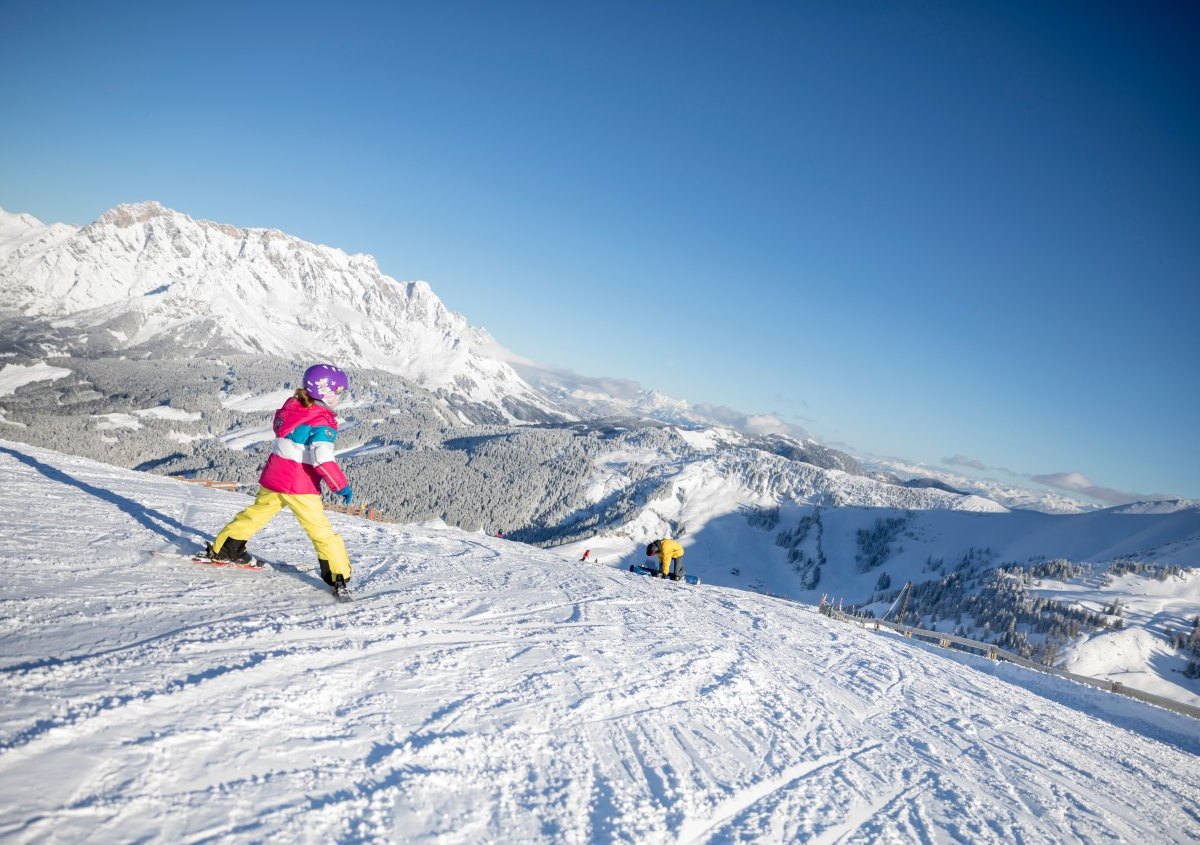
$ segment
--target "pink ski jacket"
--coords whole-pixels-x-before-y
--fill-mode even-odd
[[[322,479],[333,491],[339,491],[350,485],[334,458],[334,444],[337,434],[337,422],[333,411],[318,401],[306,409],[295,397],[288,399],[275,415],[273,425],[276,437],[272,451],[259,479],[260,486],[275,492],[290,494],[319,494]]]

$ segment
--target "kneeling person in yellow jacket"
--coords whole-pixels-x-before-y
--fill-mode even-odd
[[[646,556],[658,556],[660,561],[659,572],[651,574],[657,577],[670,578],[674,580],[681,580],[685,573],[682,558],[685,552],[680,544],[670,539],[664,538],[650,543],[646,548]],[[670,571],[674,560],[674,572]]]

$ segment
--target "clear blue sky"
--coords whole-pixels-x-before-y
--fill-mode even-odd
[[[445,302],[525,357],[588,374],[628,377],[678,398],[782,415],[830,443],[937,464],[950,455],[1028,476],[1073,471],[1114,490],[1200,497],[1200,59],[1200,12],[1193,3],[857,3],[548,2],[311,3],[6,3],[0,10],[0,206],[51,222],[87,223],[117,203],[154,199],[197,218],[274,229],[377,258],[385,274],[427,281]]]

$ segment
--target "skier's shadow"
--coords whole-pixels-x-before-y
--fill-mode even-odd
[[[0,451],[33,468],[50,480],[75,487],[113,505],[146,528],[158,534],[180,548],[187,548],[195,544],[199,531],[171,517],[104,488],[94,486],[30,456],[7,447],[0,446]]]

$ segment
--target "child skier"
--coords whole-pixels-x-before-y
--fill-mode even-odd
[[[343,539],[333,529],[324,511],[320,496],[322,481],[349,505],[352,499],[351,486],[335,461],[333,447],[338,432],[334,410],[348,391],[348,378],[343,371],[329,364],[316,364],[305,370],[303,383],[275,414],[273,426],[276,438],[272,452],[260,476],[260,487],[255,502],[237,514],[206,548],[207,557],[214,560],[255,563],[245,544],[286,505],[292,511],[316,549],[322,579],[338,593],[351,576],[352,570]]]
[[[658,556],[660,560],[660,566],[659,571],[650,573],[655,577],[669,577],[673,580],[681,580],[685,573],[682,559],[684,551],[681,545],[670,539],[665,538],[660,540],[654,540],[646,548],[646,557]],[[674,561],[674,572],[670,572],[672,561]]]

